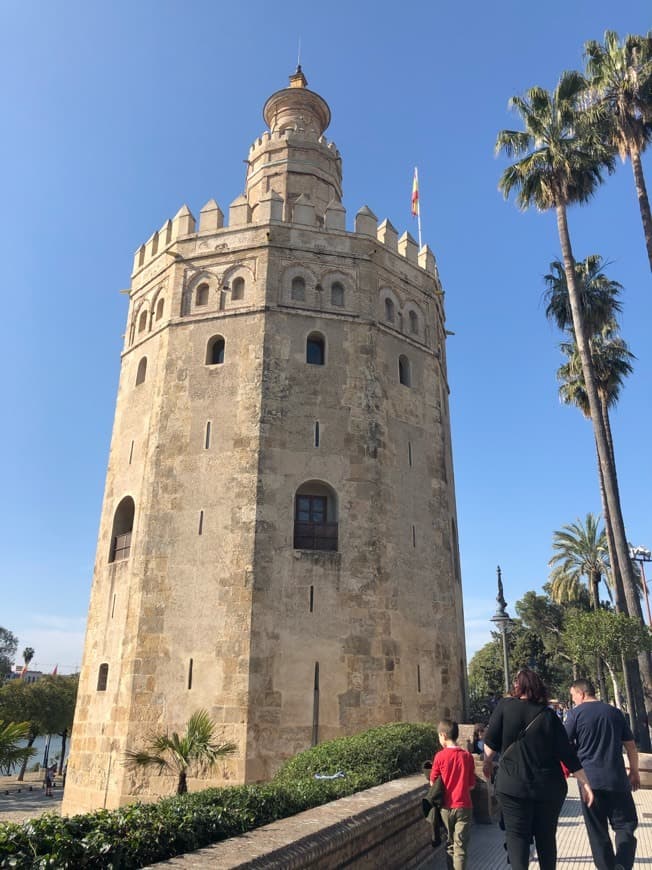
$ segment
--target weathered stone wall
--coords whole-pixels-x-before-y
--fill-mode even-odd
[[[284,759],[312,743],[386,722],[432,720],[445,713],[463,719],[465,659],[446,373],[443,299],[433,255],[362,208],[356,217],[354,232],[346,232],[337,183],[324,193],[324,179],[289,161],[287,195],[303,191],[286,221],[280,194],[273,201],[240,198],[231,205],[228,227],[213,199],[201,210],[199,227],[185,206],[137,251],[134,270],[64,808],[68,812],[153,797],[170,786],[164,779],[127,770],[124,751],[142,746],[149,731],[182,729],[193,710],[206,708],[239,750],[215,772],[213,782],[266,779]],[[328,493],[329,520],[338,523],[338,552],[294,549],[295,496],[302,484]],[[109,562],[116,508],[127,495],[136,503],[129,558]],[[339,155],[309,130],[285,131],[287,148],[315,146],[338,180]],[[324,365],[307,364],[306,341],[315,332],[324,337]],[[223,363],[212,364],[206,352],[218,335],[225,343]],[[106,690],[97,690],[100,665],[109,665]],[[303,299],[291,293],[294,278],[304,279]],[[399,358],[410,384],[399,381]]]

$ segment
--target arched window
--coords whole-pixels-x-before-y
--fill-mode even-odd
[[[414,310],[410,310],[409,315],[409,329],[410,333],[414,334],[418,334],[419,328],[419,323],[418,316]]]
[[[325,344],[324,337],[319,333],[312,333],[307,337],[306,348],[306,363],[314,365],[324,365],[325,361]]]
[[[124,560],[129,558],[135,510],[135,504],[133,500],[130,496],[126,496],[119,504],[114,515],[109,558],[109,562],[114,562]]]
[[[108,679],[108,673],[109,667],[107,663],[102,663],[98,670],[97,691],[106,691],[107,687]]]
[[[242,300],[244,296],[245,285],[244,278],[240,277],[236,277],[232,283],[231,296],[231,300]]]
[[[147,324],[147,311],[143,310],[139,316],[138,327],[138,333],[145,331]]]
[[[225,339],[221,336],[218,335],[211,338],[208,343],[207,347],[206,362],[207,365],[216,365],[224,363],[225,351]]]
[[[139,362],[137,372],[135,384],[137,386],[141,384],[145,381],[146,377],[147,365],[147,358],[143,357]]]
[[[410,363],[406,356],[402,355],[398,359],[399,379],[400,384],[410,387],[411,385],[411,378]]]
[[[385,320],[388,322],[393,323],[395,318],[395,310],[393,301],[387,296],[384,303],[385,313]]]
[[[301,276],[297,276],[292,279],[291,288],[291,299],[299,301],[305,301],[305,281]]]
[[[331,286],[331,303],[332,305],[341,307],[344,306],[344,289],[343,285],[339,282],[334,282]]]
[[[207,283],[202,283],[197,287],[195,295],[195,306],[207,306],[209,299],[209,287]]]
[[[164,298],[160,298],[157,303],[156,309],[155,320],[158,321],[163,317],[164,309]]]
[[[320,481],[310,481],[301,485],[296,491],[295,498],[294,549],[332,551],[338,551],[338,518],[337,495],[331,487]]]

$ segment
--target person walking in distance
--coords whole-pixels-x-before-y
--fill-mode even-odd
[[[632,794],[640,785],[638,754],[630,727],[621,711],[595,698],[595,687],[589,679],[579,679],[572,683],[570,691],[575,706],[568,714],[565,725],[569,738],[575,745],[579,758],[593,788],[595,799],[591,807],[582,804],[583,813],[595,866],[599,870],[629,870],[633,867],[637,841],[634,835],[638,820]],[[623,759],[623,746],[629,759],[629,776],[626,771]],[[615,832],[615,854],[610,837],[609,823]]]
[[[468,844],[470,836],[472,816],[472,803],[470,791],[475,785],[474,760],[470,753],[456,744],[459,734],[458,724],[448,719],[442,719],[438,725],[438,736],[442,749],[434,757],[430,775],[431,786],[439,776],[444,788],[444,797],[441,812],[442,819],[447,833],[447,870],[466,870]]]

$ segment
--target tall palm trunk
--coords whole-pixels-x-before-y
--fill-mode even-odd
[[[607,702],[608,698],[607,688],[604,673],[604,664],[602,658],[596,654],[596,674],[601,700]],[[600,574],[592,571],[589,577],[589,582],[591,601],[591,605],[594,611],[598,610],[600,605],[599,598],[599,592]]]
[[[642,220],[646,246],[650,267],[652,270],[652,216],[641,162],[640,153],[636,145],[632,144],[629,150],[629,155],[631,160],[639,206]]]
[[[622,665],[625,694],[630,722],[637,743],[643,751],[650,751],[649,732],[647,728],[648,714],[646,710],[645,699],[641,681],[639,664],[636,659],[628,661],[622,655]],[[623,583],[614,542],[601,467],[598,460],[598,467],[601,499],[611,568],[614,585],[614,596],[616,611],[629,615],[623,587]],[[605,403],[601,396],[601,401],[605,418],[605,424],[608,425],[608,416]]]
[[[601,471],[604,483],[606,501],[611,522],[615,550],[622,577],[625,597],[630,615],[642,617],[636,582],[630,560],[614,464],[609,445],[594,375],[589,343],[586,336],[576,279],[575,264],[570,239],[565,205],[561,203],[556,206],[557,223],[568,290],[574,332],[580,358]],[[639,657],[639,665],[644,685],[646,699],[652,696],[652,665],[649,654],[644,654]],[[649,743],[649,733],[646,727],[646,738]]]
[[[177,794],[179,795],[188,793],[187,778],[187,773],[185,769],[180,771],[178,775]]]

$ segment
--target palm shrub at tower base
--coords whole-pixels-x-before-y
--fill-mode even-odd
[[[299,754],[287,762],[269,783],[208,789],[203,791],[164,799],[152,804],[134,804],[112,811],[105,810],[66,818],[48,814],[24,824],[0,824],[0,867],[70,870],[81,868],[110,868],[116,870],[141,867],[186,852],[194,850],[350,794],[420,770],[423,762],[431,759],[439,745],[435,727],[431,725],[397,723],[375,728],[354,736],[332,740]],[[315,774],[330,775],[344,774],[334,779],[316,779]]]

